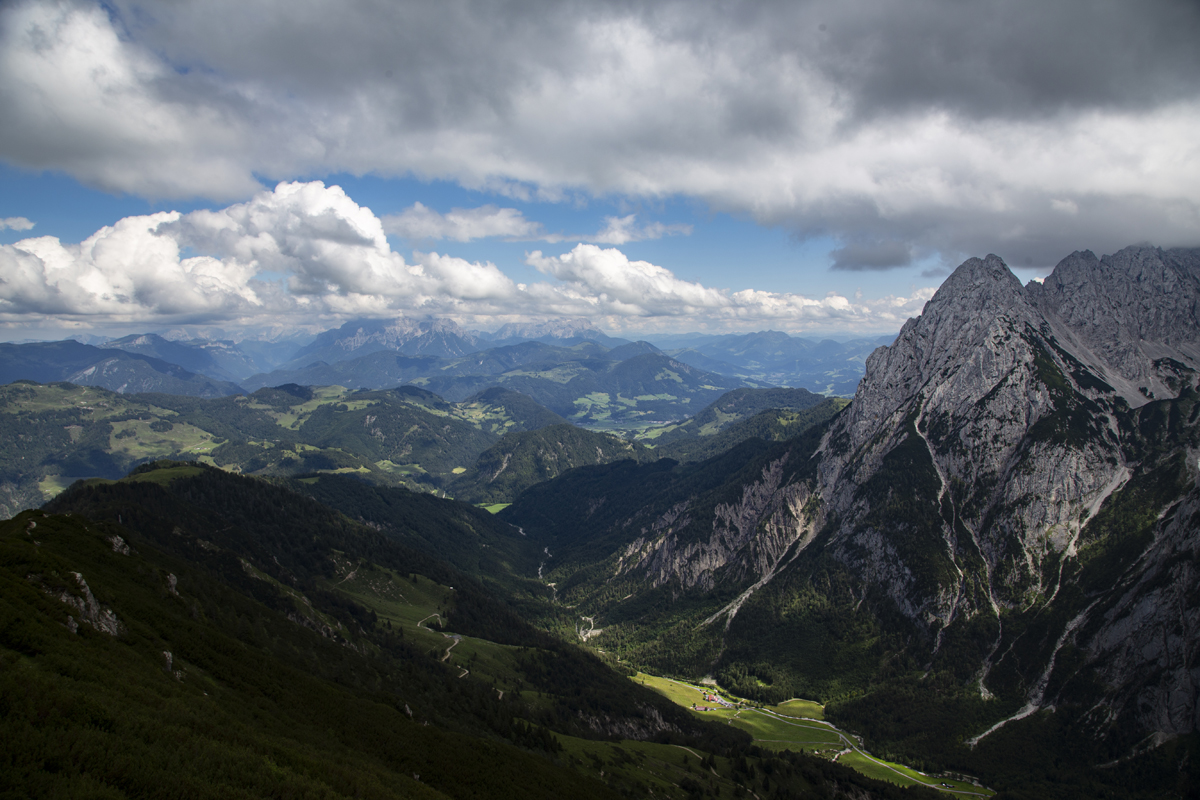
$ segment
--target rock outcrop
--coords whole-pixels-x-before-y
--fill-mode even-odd
[[[46,586],[44,591],[69,606],[76,613],[68,616],[66,625],[73,632],[77,632],[79,622],[83,622],[99,632],[118,637],[124,632],[125,628],[111,608],[101,604],[95,597],[83,576],[77,572],[71,572],[76,584],[75,590],[64,588],[53,589]]]

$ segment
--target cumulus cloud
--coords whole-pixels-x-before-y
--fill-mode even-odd
[[[670,324],[695,328],[695,321],[743,326],[768,325],[793,330],[816,326],[892,330],[917,311],[932,290],[907,298],[852,302],[834,293],[820,299],[751,290],[733,292],[683,280],[663,267],[629,258],[618,249],[583,243],[556,257],[531,252],[526,260],[548,278],[532,284],[517,284],[490,262],[471,262],[447,254],[415,252],[408,259],[390,248],[382,221],[335,186],[313,183],[285,182],[242,203],[184,214],[172,211],[124,218],[74,245],[47,235],[0,246],[0,322],[90,320],[96,323],[222,323],[300,327],[332,323],[352,316],[421,315],[447,316],[491,328],[521,318],[586,317],[614,329]]]
[[[150,196],[248,197],[261,175],[277,179],[339,171],[437,178],[521,198],[555,199],[572,195],[685,196],[804,235],[831,235],[845,243],[845,266],[872,267],[871,258],[852,258],[862,242],[896,242],[955,262],[961,254],[1008,253],[1044,265],[1081,246],[1110,252],[1132,241],[1197,245],[1200,208],[1200,6],[1188,0],[953,3],[930,0],[816,0],[771,3],[706,0],[572,4],[537,0],[525,3],[375,4],[136,0],[42,2],[23,0],[0,11],[0,158],[23,166],[63,170],[101,188]],[[479,219],[440,229],[447,239],[469,234]],[[594,243],[621,244],[619,226]]]
[[[893,296],[866,302],[853,302],[833,292],[818,300],[797,294],[747,290],[731,292],[680,279],[669,270],[645,261],[631,261],[617,248],[604,249],[592,244],[580,244],[564,255],[547,257],[538,250],[527,255],[529,265],[565,284],[558,293],[586,300],[597,314],[639,318],[699,320],[728,326],[773,325],[795,330],[815,327],[873,329],[898,328],[908,317],[917,315],[934,290],[924,288],[910,297]]]
[[[10,230],[23,231],[32,229],[36,224],[25,217],[10,217],[8,218],[0,218],[0,230]]]
[[[419,202],[415,203],[401,214],[383,216],[383,223],[386,231],[414,241],[448,239],[461,242],[493,237],[500,237],[516,239],[535,238],[541,233],[541,224],[525,219],[519,210],[511,208],[501,208],[491,205],[470,209],[455,208],[443,215]]]
[[[54,237],[29,238],[0,249],[0,317],[9,320],[49,315],[65,319],[87,317],[100,321],[175,320],[181,321],[302,322],[321,317],[409,311],[444,312],[461,302],[499,300],[516,293],[515,285],[494,266],[433,254],[417,254],[411,262],[389,248],[381,221],[338,188],[314,183],[284,183],[243,203],[185,214],[170,212],[124,218],[78,244],[64,244]]]
[[[120,34],[105,8],[88,3],[21,3],[7,4],[0,13],[0,101],[6,112],[0,119],[0,154],[8,161],[32,168],[63,170],[101,188],[155,197],[193,195],[227,198],[244,196],[259,186],[252,173],[260,160],[245,148],[265,145],[247,105],[231,106],[220,87],[178,72],[147,48]],[[294,151],[297,137],[289,136],[288,148]]]

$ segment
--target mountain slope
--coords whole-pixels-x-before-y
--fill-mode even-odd
[[[13,796],[171,796],[428,797],[728,797],[745,782],[762,796],[900,797],[899,790],[805,756],[776,757],[748,746],[747,735],[701,719],[601,664],[598,660],[523,623],[468,575],[281,487],[185,462],[149,464],[121,481],[76,485],[45,511],[27,512],[0,525],[0,725],[6,746],[0,779]],[[411,497],[425,506],[419,515],[428,521],[458,504]],[[469,529],[453,524],[445,532],[469,542]],[[492,536],[520,536],[507,526],[498,525]]]
[[[672,425],[646,431],[637,438],[644,440],[651,440],[656,446],[680,439],[715,435],[730,426],[769,409],[786,409],[798,411],[813,407],[825,400],[823,396],[804,389],[780,388],[762,389],[736,389],[726,394],[688,419]]]
[[[239,394],[243,391],[238,385],[191,372],[178,365],[147,355],[91,346],[70,340],[65,341],[19,344],[0,343],[0,383],[11,383],[18,380],[30,380],[44,383],[62,381],[108,389],[120,393],[164,392],[188,396],[217,397]]]
[[[487,387],[498,385],[524,394],[575,424],[596,429],[629,430],[687,415],[692,408],[702,408],[730,390],[743,387],[744,382],[699,370],[660,354],[645,352],[615,363],[589,349],[597,346],[588,342],[589,350],[563,350],[544,345],[550,358],[544,361],[530,360],[494,374],[473,373],[472,361],[490,362],[484,357],[493,351],[476,354],[438,375],[413,381],[451,400],[467,397]]]
[[[780,442],[797,437],[813,426],[823,426],[850,403],[845,398],[831,397],[803,410],[779,409],[769,409],[728,425],[712,435],[675,438],[654,447],[654,454],[661,458],[670,458],[685,462],[702,461],[729,450],[746,440],[756,438],[768,442]]]
[[[349,392],[339,387],[282,386],[259,390],[250,395],[208,399],[164,394],[120,395],[105,390],[62,383],[46,385],[22,382],[0,387],[0,434],[15,446],[0,450],[0,516],[7,517],[24,508],[36,507],[78,478],[117,478],[144,461],[165,458],[196,458],[240,473],[292,475],[317,471],[350,471],[375,482],[433,489],[469,466],[503,434],[563,423],[563,419],[519,393],[494,388],[461,404],[452,404],[419,387],[407,386],[383,392]]]
[[[508,434],[480,455],[475,464],[450,485],[450,491],[461,499],[478,503],[496,503],[509,502],[528,487],[552,478],[572,468],[627,459],[640,460],[650,457],[650,453],[644,446],[606,434],[593,432],[564,423],[526,432]]]
[[[613,634],[595,641],[632,661],[695,673],[711,670],[728,686],[765,699],[804,694],[846,701],[829,706],[830,717],[858,728],[884,750],[981,773],[989,783],[1073,796],[1114,790],[1146,792],[1130,776],[1152,764],[1183,768],[1197,729],[1197,689],[1189,671],[1200,646],[1200,599],[1195,597],[1188,558],[1200,544],[1198,368],[1192,349],[1198,330],[1190,293],[1200,272],[1200,252],[1132,248],[1107,258],[1073,255],[1040,287],[1023,287],[996,256],[964,262],[890,347],[872,353],[853,403],[820,435],[791,440],[755,455],[714,489],[710,483],[628,503],[600,486],[576,486],[571,496],[576,510],[607,498],[606,526],[591,535],[609,546],[551,571],[562,596]],[[523,498],[503,514],[541,536],[540,511]],[[1071,751],[1071,768],[1052,777],[1047,770]],[[1067,286],[1091,285],[1064,308]],[[1042,742],[1034,755],[1020,751],[1023,736]]]
[[[192,529],[180,532],[170,555],[123,526],[87,520],[77,512],[69,517],[28,512],[0,530],[4,558],[0,650],[4,658],[5,787],[12,792],[144,796],[168,787],[179,796],[211,797],[296,795],[394,797],[560,796],[564,792],[607,798],[612,792],[535,754],[522,724],[510,728],[509,741],[486,715],[507,710],[487,688],[453,681],[453,671],[419,652],[418,631],[402,628],[301,579],[299,587],[269,577],[271,561],[251,567],[241,551],[206,542],[196,553]]]

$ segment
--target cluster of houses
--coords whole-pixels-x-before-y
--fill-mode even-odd
[[[705,702],[716,703],[727,708],[732,708],[733,704],[714,694],[705,692],[703,696]],[[702,712],[704,711],[715,710],[715,708],[710,706],[699,706],[693,702],[691,709]]]

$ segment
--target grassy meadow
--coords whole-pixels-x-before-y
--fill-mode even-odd
[[[864,751],[858,738],[823,721],[824,711],[820,704],[810,700],[793,699],[777,705],[763,706],[733,696],[712,686],[695,685],[669,678],[639,673],[630,679],[653,689],[704,719],[719,719],[750,734],[757,745],[767,750],[804,752],[833,760],[869,777],[902,786],[924,786],[962,797],[989,797],[995,792],[961,780],[930,776],[902,765],[875,758]],[[706,700],[704,695],[714,695],[725,702]]]

